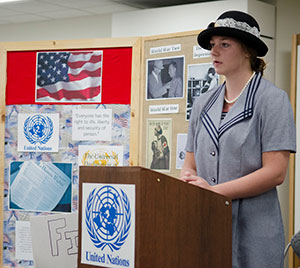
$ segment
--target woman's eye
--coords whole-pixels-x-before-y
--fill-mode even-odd
[[[222,43],[222,47],[229,47],[229,44],[227,43]]]
[[[212,49],[215,45],[216,44],[210,43],[208,47],[210,49]]]

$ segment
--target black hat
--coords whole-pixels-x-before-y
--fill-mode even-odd
[[[233,37],[241,41],[246,45],[256,50],[259,56],[265,56],[268,50],[268,48],[264,42],[260,38],[260,29],[258,24],[256,20],[251,16],[243,12],[237,11],[227,11],[220,16],[215,22],[210,23],[206,29],[200,32],[198,36],[198,43],[202,48],[209,49],[211,37],[215,35],[222,36]]]

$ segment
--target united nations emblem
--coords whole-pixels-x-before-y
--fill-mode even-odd
[[[131,213],[129,200],[125,192],[121,188],[119,191],[115,188],[111,186],[104,186],[98,190],[93,189],[88,196],[86,206],[86,225],[89,236],[94,245],[102,250],[106,247],[109,247],[111,251],[119,250],[125,242],[130,230],[131,224]]]
[[[47,116],[39,115],[32,115],[34,116],[30,116],[25,120],[24,125],[24,134],[27,140],[32,144],[41,143],[39,144],[44,144],[48,142],[51,137],[53,133],[53,123],[51,119]]]

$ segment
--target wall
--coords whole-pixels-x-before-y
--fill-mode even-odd
[[[28,23],[16,24],[10,24],[0,25],[0,42],[13,41],[29,41],[52,40],[66,40],[88,38],[102,38],[111,37],[111,14],[103,14],[105,15],[83,17],[77,18],[58,20],[45,21]]]
[[[229,0],[225,1],[219,1],[207,2],[178,6],[141,10],[127,12],[115,14],[112,17],[112,37],[137,36],[148,36],[152,35],[172,33],[203,29],[223,12],[230,9],[235,9],[245,11],[247,10],[247,0]]]

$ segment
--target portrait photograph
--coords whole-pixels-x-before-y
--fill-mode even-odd
[[[147,139],[146,144],[147,148],[146,159],[146,167],[154,170],[165,171],[170,171],[171,159],[170,160],[171,154],[171,148],[172,140],[171,142],[172,132],[172,119],[164,119],[158,118],[160,119],[147,119]]]
[[[146,100],[183,98],[184,94],[184,56],[180,56],[178,57],[173,57],[152,59],[147,60],[146,67]]]
[[[192,108],[194,100],[198,97],[215,87],[219,84],[219,75],[215,71],[212,63],[204,63],[202,64],[194,64],[188,65],[187,82],[187,92],[186,115],[187,122],[190,118]]]

